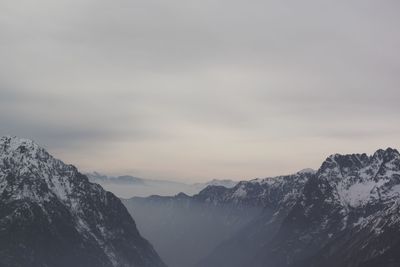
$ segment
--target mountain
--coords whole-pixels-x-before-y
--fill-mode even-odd
[[[259,218],[223,243],[198,265],[207,267],[220,266],[270,266],[275,267],[322,266],[353,267],[370,266],[400,266],[399,252],[400,244],[399,232],[400,226],[399,204],[400,184],[400,153],[396,150],[389,148],[385,150],[379,150],[370,156],[363,154],[342,155],[336,154],[327,158],[318,171],[308,179],[300,193],[292,204],[280,208],[286,210],[281,216],[279,222]],[[254,244],[252,249],[248,249],[250,244]]]
[[[74,266],[89,267],[114,267],[132,266],[157,267],[166,266],[150,244],[139,234],[134,221],[118,198],[111,193],[104,190],[99,185],[90,183],[87,177],[78,172],[76,168],[52,157],[49,153],[30,140],[13,137],[1,137],[0,142],[0,266],[21,266],[34,267],[39,266],[66,267]]]
[[[305,261],[302,266],[334,266],[331,261],[336,260],[335,266],[399,266],[400,232],[400,155],[397,150],[389,148],[385,150],[378,150],[371,157],[365,154],[343,155],[333,155],[326,160],[320,170],[314,184],[315,188],[310,188],[306,191],[302,200],[306,204],[297,206],[292,216],[297,219],[297,213],[307,208],[310,212],[302,218],[305,222],[322,220],[324,227],[312,232],[314,236],[323,237],[328,232],[328,239],[323,242],[318,242],[324,246],[314,255]],[[314,204],[311,208],[308,204],[315,197],[311,195],[311,191],[324,192],[325,196],[324,212],[318,212],[318,207]],[[310,230],[304,227],[303,233]],[[329,216],[332,220],[323,219]]]
[[[147,179],[135,177],[127,175],[123,176],[109,176],[101,174],[97,172],[86,173],[86,175],[92,183],[98,183],[106,189],[123,198],[128,198],[136,196],[141,197],[145,197],[153,195],[159,195],[168,196],[175,195],[181,192],[190,195],[196,194],[209,185],[219,185],[227,187],[233,187],[237,182],[230,180],[221,180],[215,179],[208,182],[202,183],[188,184],[176,181],[160,180]]]
[[[400,155],[397,150],[390,148],[384,150],[380,149],[372,155],[362,154],[353,154],[345,155],[335,154],[328,157],[317,171],[306,169],[292,175],[238,182],[232,189],[219,186],[209,186],[194,196],[179,194],[173,197],[163,197],[135,198],[123,201],[130,212],[137,214],[138,228],[143,230],[171,266],[224,267],[262,266],[277,267],[383,267],[400,266]],[[179,237],[172,243],[162,243],[156,235],[163,235],[156,230]],[[180,254],[175,248],[183,248],[186,259],[184,263],[170,260]],[[211,241],[205,250],[206,242],[197,243],[202,237]],[[149,206],[152,214],[145,214]],[[255,213],[244,214],[250,210]]]
[[[182,193],[172,197],[153,196],[145,198],[134,197],[123,201],[130,212],[135,215],[139,229],[152,243],[169,266],[178,267],[188,267],[195,266],[200,260],[213,252],[221,243],[237,233],[258,218],[271,219],[280,207],[292,205],[306,182],[312,174],[305,172],[292,175],[241,182],[232,188],[216,185],[207,187],[192,197]],[[235,258],[231,254],[226,257]],[[248,248],[254,247],[252,243]]]

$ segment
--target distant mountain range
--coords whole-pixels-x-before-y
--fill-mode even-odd
[[[0,142],[0,266],[39,267],[45,266],[58,267],[129,267],[133,266],[148,267],[166,267],[150,243],[141,236],[137,229],[134,221],[120,200],[111,193],[106,191],[101,186],[92,183],[74,167],[54,158],[42,148],[30,140],[13,137],[1,137]]]
[[[157,195],[168,196],[175,195],[181,192],[190,195],[196,194],[209,185],[221,185],[229,188],[234,187],[237,183],[236,181],[228,180],[219,180],[215,179],[208,182],[202,183],[187,184],[185,183],[173,181],[163,180],[145,179],[127,175],[123,176],[109,176],[95,172],[85,174],[91,182],[100,184],[102,186],[107,190],[112,192],[118,196],[124,198],[128,198],[136,196],[145,196]]]
[[[192,197],[180,194],[174,197],[160,197],[134,198],[123,201],[130,211],[136,214],[139,229],[150,239],[167,263],[175,267],[242,267],[246,266],[259,267],[263,266],[278,267],[389,267],[400,266],[400,154],[396,149],[377,150],[373,155],[359,154],[342,155],[335,154],[327,158],[317,171],[306,169],[293,175],[239,182],[233,189],[211,185]],[[170,247],[161,239],[179,236]],[[184,262],[174,260],[184,247]],[[246,214],[250,209],[254,209],[254,213]],[[203,238],[211,240],[208,244]],[[152,212],[146,215],[146,209]]]

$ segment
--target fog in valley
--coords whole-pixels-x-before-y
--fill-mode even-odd
[[[123,202],[132,216],[134,216],[138,229],[154,246],[164,261],[171,267],[194,267],[204,258],[210,254],[222,241],[226,240],[261,213],[262,209],[258,207],[244,206],[236,206],[229,204],[221,204],[208,202],[198,196],[190,197],[184,194],[180,194],[173,197],[160,197],[156,196],[148,198],[134,198],[123,200]]]

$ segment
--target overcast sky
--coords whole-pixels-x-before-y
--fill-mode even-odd
[[[400,2],[396,0],[341,0],[269,1],[207,0],[199,1],[177,0],[109,0],[2,0],[0,4],[0,134],[32,138],[44,146],[53,154],[67,162],[76,165],[83,171],[97,171],[109,174],[129,174],[143,177],[195,181],[217,178],[246,179],[292,173],[306,167],[317,168],[328,155],[334,153],[372,152],[379,148],[400,147]]]

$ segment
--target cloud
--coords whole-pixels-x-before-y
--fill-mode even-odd
[[[144,175],[167,178],[194,179],[250,177],[285,173],[309,166],[316,167],[327,154],[337,152],[372,152],[374,148],[399,145],[396,136],[400,130],[397,121],[400,95],[398,70],[400,66],[397,1],[337,1],[330,3],[313,0],[301,1],[212,1],[190,2],[181,0],[115,1],[70,0],[66,1],[7,1],[0,2],[0,132],[34,138],[61,156],[84,168],[116,173],[134,169]]]

